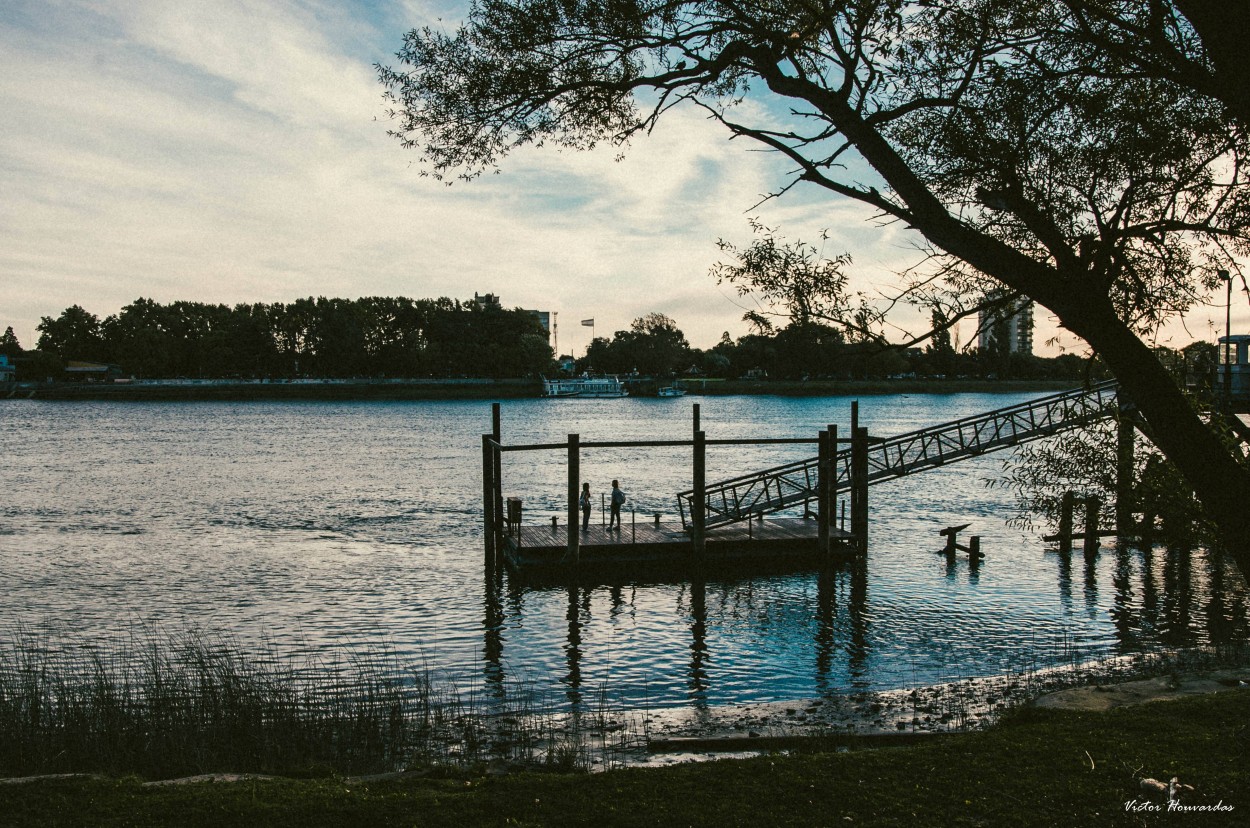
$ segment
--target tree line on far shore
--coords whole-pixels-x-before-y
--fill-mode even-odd
[[[116,364],[124,374],[140,378],[319,377],[383,376],[388,377],[526,376],[546,370],[553,358],[546,331],[534,312],[448,298],[365,297],[358,299],[307,298],[288,303],[224,305],[177,301],[165,305],[142,297],[103,319],[75,304],[56,317],[42,317],[37,347],[46,369],[49,356],[62,363],[72,360]]]
[[[76,305],[41,321],[36,351],[24,351],[10,327],[0,339],[0,350],[17,360],[20,379],[40,380],[57,375],[69,360],[116,364],[123,375],[140,378],[439,377],[532,377],[559,372],[547,335],[534,312],[448,298],[414,300],[402,297],[351,299],[305,298],[290,303],[221,305],[189,302],[160,303],[141,298],[103,319]],[[1082,380],[1089,367],[1076,354],[1043,359],[994,347],[957,352],[946,335],[937,337],[925,348],[883,348],[879,343],[850,340],[842,330],[807,320],[733,339],[726,333],[710,350],[692,348],[672,317],[652,312],[633,321],[629,329],[593,339],[585,355],[563,369],[664,377],[688,375],[716,378],[824,379],[855,380],[899,376]]]

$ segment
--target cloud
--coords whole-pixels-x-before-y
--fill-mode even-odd
[[[0,176],[0,266],[5,282],[2,325],[13,325],[24,345],[33,346],[37,321],[78,303],[103,317],[142,295],[159,301],[272,302],[312,295],[472,296],[473,291],[499,293],[506,305],[557,311],[563,321],[595,316],[599,335],[626,328],[635,317],[656,310],[673,316],[695,346],[711,346],[723,331],[746,332],[734,296],[708,276],[719,238],[748,242],[747,215],[758,216],[791,238],[815,239],[827,229],[829,253],[853,252],[855,276],[873,285],[917,260],[906,230],[874,227],[862,207],[799,188],[780,200],[764,200],[787,176],[784,160],[736,140],[692,107],[669,112],[651,135],[636,140],[619,161],[612,146],[585,154],[527,147],[505,161],[501,174],[450,187],[419,176],[414,157],[390,137],[373,64],[390,62],[407,28],[425,25],[452,27],[465,8],[456,2],[337,3],[330,0],[11,0],[0,7]],[[562,350],[584,346],[589,332],[565,323]],[[748,101],[748,115],[768,116]]]
[[[402,16],[406,26],[426,22],[412,5],[364,15],[326,3],[214,2],[66,2],[44,11],[26,4],[0,22],[0,102],[14,117],[0,137],[0,157],[6,176],[0,263],[11,278],[6,307],[25,344],[33,345],[36,320],[76,303],[106,315],[139,296],[221,302],[289,300],[301,295],[470,295],[475,289],[503,294],[507,303],[602,317],[619,327],[649,310],[663,310],[676,284],[684,294],[707,287],[704,316],[724,314],[706,271],[715,253],[714,236],[743,228],[742,205],[767,187],[766,163],[744,153],[694,114],[677,113],[617,163],[611,150],[583,154],[528,150],[509,160],[503,175],[448,189],[416,174],[411,157],[385,134],[380,92],[370,64],[399,42],[403,28],[375,29]]]

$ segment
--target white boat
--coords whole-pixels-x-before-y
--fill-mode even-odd
[[[566,398],[616,398],[629,396],[623,384],[616,376],[596,376],[584,375],[580,378],[543,380],[545,397]]]
[[[672,386],[658,388],[657,395],[659,397],[681,397],[686,395],[686,391],[680,387]]]

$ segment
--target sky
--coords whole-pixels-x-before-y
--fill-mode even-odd
[[[374,64],[393,64],[405,30],[426,25],[453,28],[464,7],[455,0],[3,0],[0,5],[0,327],[12,326],[24,348],[36,346],[38,321],[76,303],[103,318],[138,298],[224,303],[287,302],[306,296],[387,296],[472,298],[475,293],[497,293],[504,305],[556,312],[560,352],[583,354],[592,331],[578,322],[594,318],[596,336],[609,336],[650,311],[669,315],[697,348],[746,333],[741,299],[709,275],[720,239],[749,244],[751,216],[791,237],[812,240],[830,255],[850,252],[855,285],[869,292],[888,291],[896,273],[920,260],[905,229],[879,227],[859,205],[801,192],[761,204],[761,198],[782,184],[786,168],[778,158],[735,140],[694,110],[670,112],[651,135],[634,143],[620,160],[610,146],[588,153],[527,149],[505,160],[500,174],[450,186],[420,176],[416,155],[391,136]],[[1215,308],[1199,308],[1166,342],[1177,346],[1223,331],[1223,294]],[[1250,330],[1250,308],[1234,294],[1233,330]],[[1035,341],[1046,356],[1060,351],[1041,344],[1057,332],[1041,312]],[[1060,347],[1081,350],[1069,336]]]

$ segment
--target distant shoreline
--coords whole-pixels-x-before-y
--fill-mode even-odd
[[[32,399],[54,401],[264,401],[287,400],[358,401],[381,400],[468,400],[533,398],[541,396],[541,381],[529,379],[469,379],[431,380],[304,380],[285,382],[195,380],[124,383],[102,383],[10,384],[0,388],[0,399]],[[966,379],[944,380],[906,379],[900,380],[838,381],[697,380],[685,382],[689,396],[769,395],[784,396],[850,396],[861,395],[1055,392],[1080,385],[1075,380],[1013,380],[1003,381]]]

